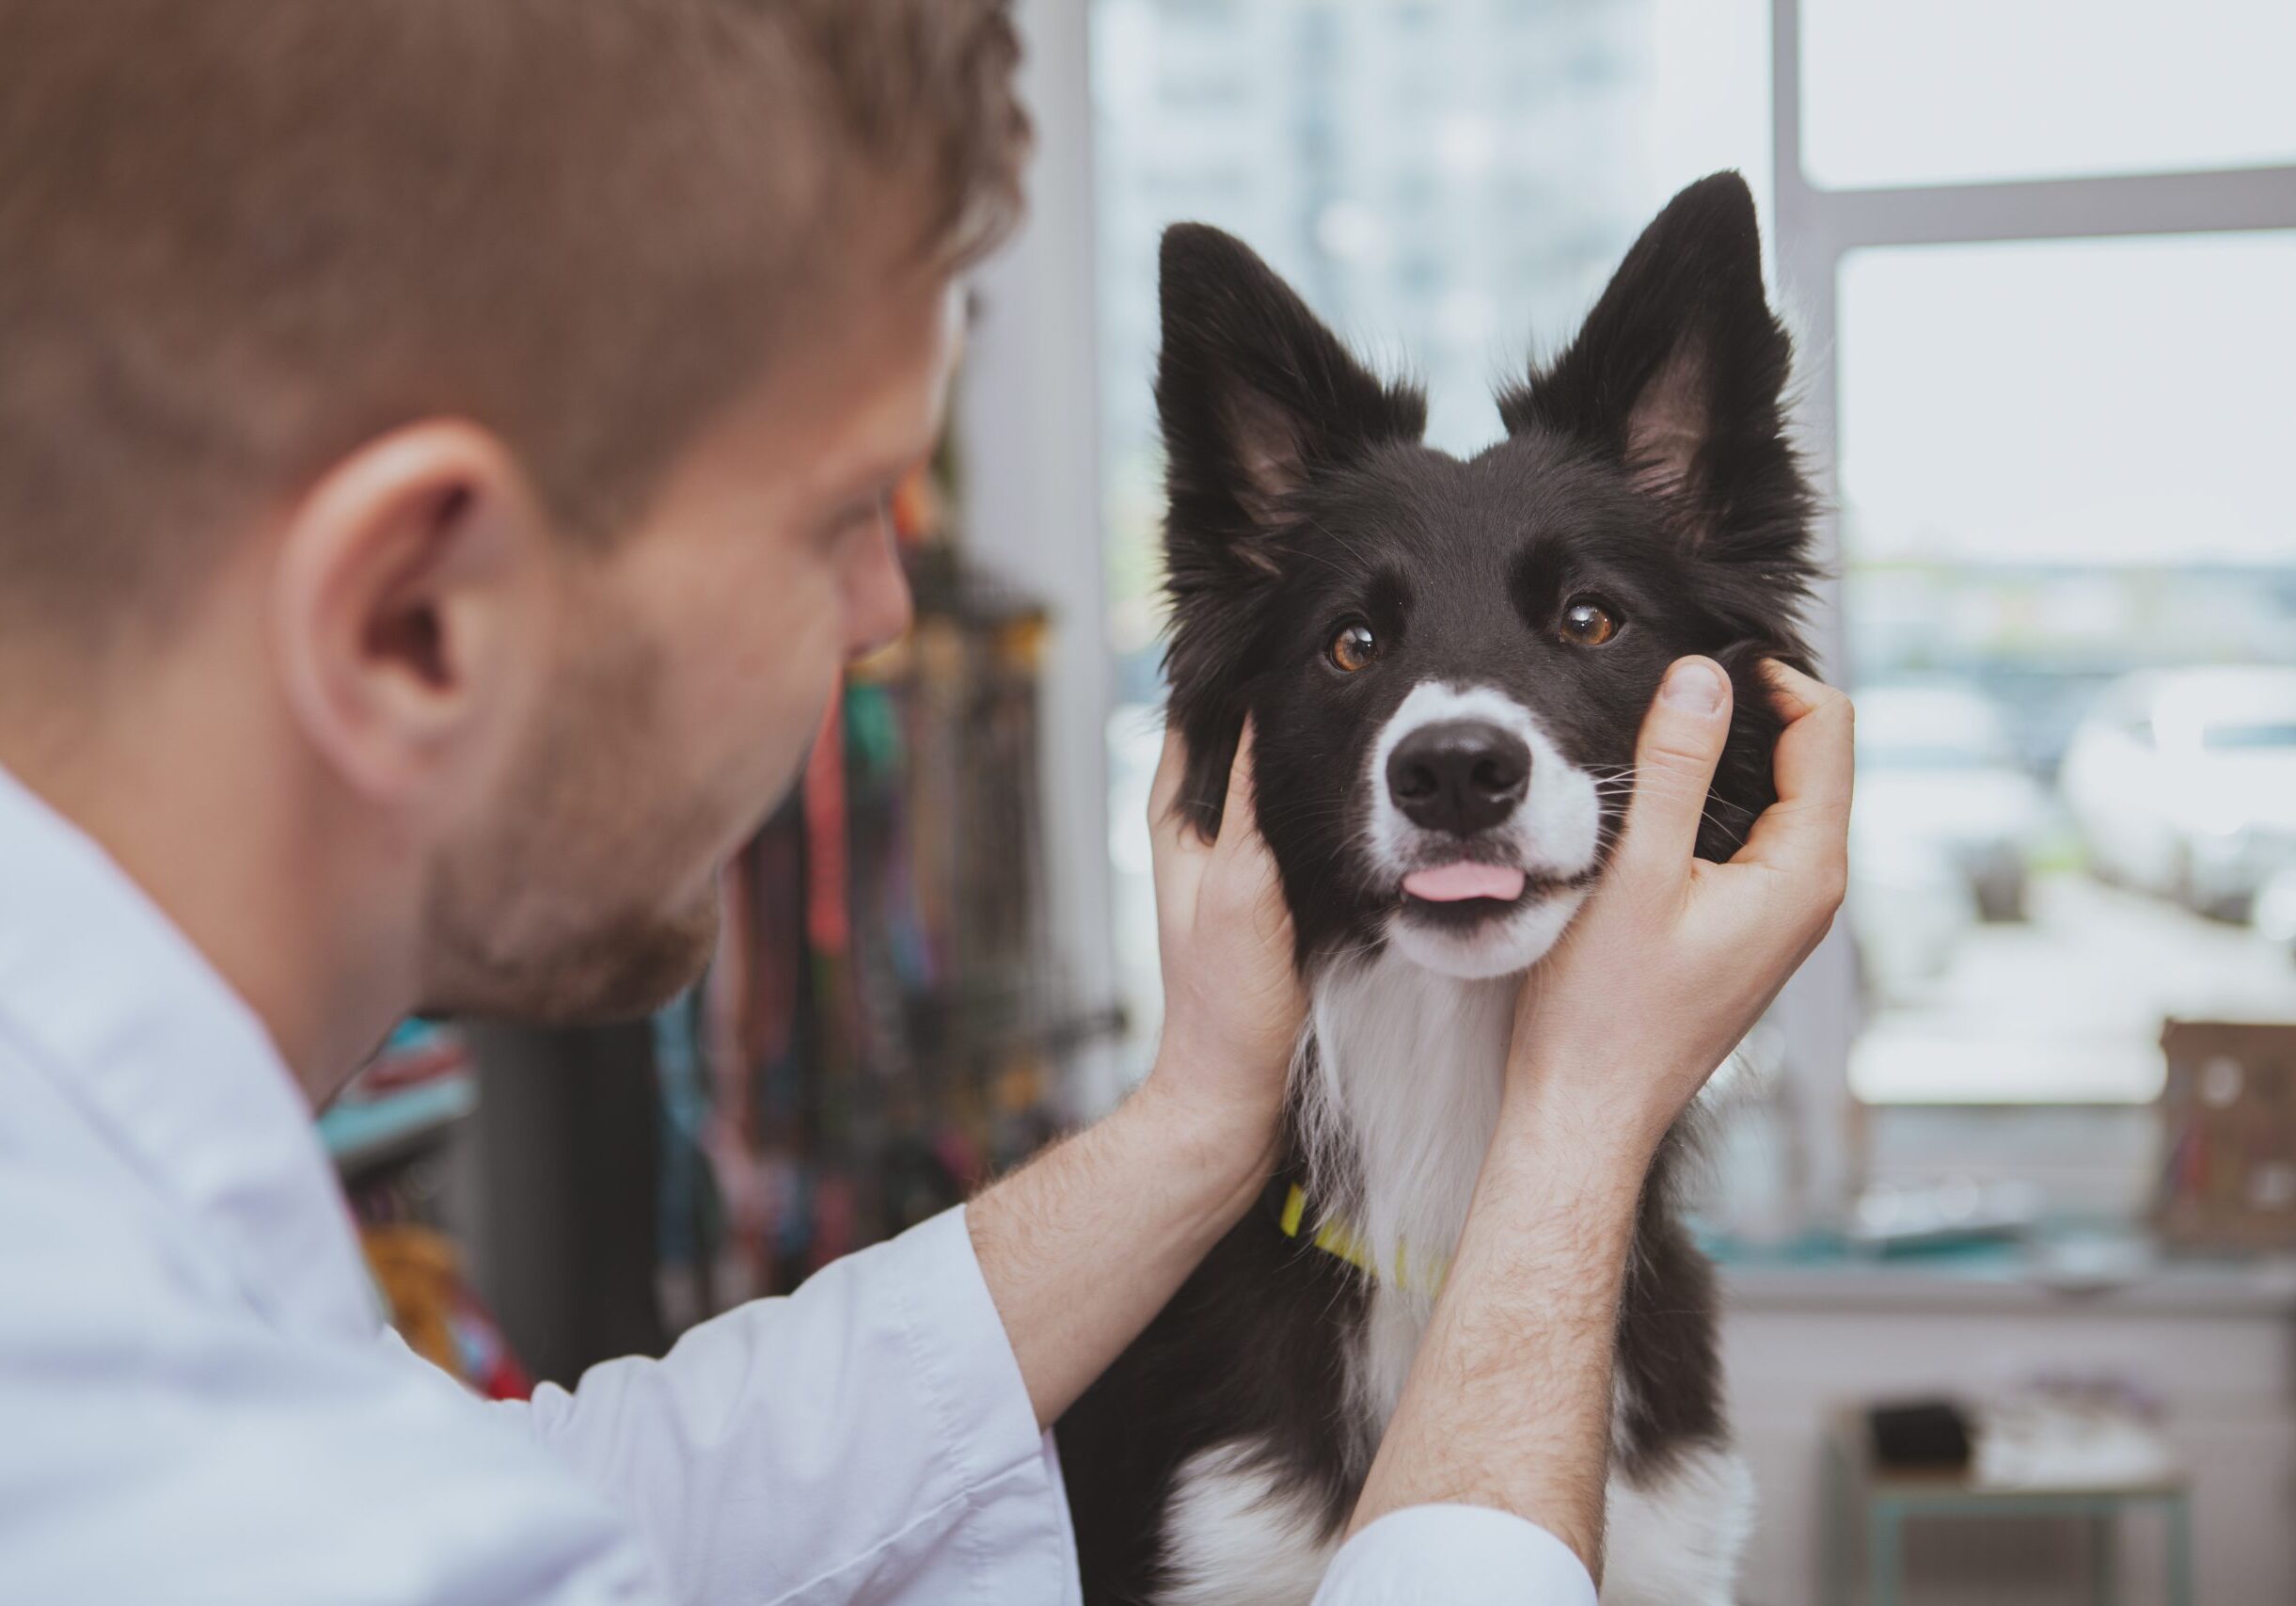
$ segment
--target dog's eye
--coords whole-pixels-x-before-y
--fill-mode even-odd
[[[1560,633],[1564,641],[1573,644],[1593,646],[1604,644],[1616,634],[1620,625],[1616,615],[1603,604],[1591,598],[1579,597],[1570,601],[1563,610],[1560,625]]]
[[[1369,666],[1380,655],[1380,644],[1369,627],[1358,621],[1339,628],[1328,648],[1328,659],[1334,666],[1343,672],[1352,674]]]

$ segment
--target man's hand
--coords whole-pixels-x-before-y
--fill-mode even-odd
[[[1778,798],[1729,865],[1695,861],[1692,844],[1729,724],[1729,682],[1708,660],[1676,663],[1643,726],[1625,833],[1599,888],[1555,953],[1527,981],[1516,1019],[1501,1116],[1448,1279],[1353,1518],[1356,1529],[1401,1506],[1449,1502],[1494,1506],[1532,1519],[1570,1546],[1599,1579],[1619,1296],[1647,1166],[1664,1133],[1827,930],[1845,887],[1852,735],[1847,699],[1797,674],[1768,665],[1777,704],[1788,722],[1774,756]]]
[[[1710,660],[1691,658],[1673,665],[1640,733],[1633,794],[1623,836],[1595,895],[1554,951],[1528,978],[1520,998],[1510,1060],[1510,1099],[1530,1101],[1541,1120],[1563,1121],[1622,1163],[1638,1167],[1825,934],[1845,893],[1851,782],[1851,705],[1845,695],[1773,660],[1764,665],[1786,724],[1774,754],[1777,802],[1759,818],[1742,850],[1725,865],[1696,859],[1692,851],[1731,715],[1731,682]]]
[[[1144,1328],[1263,1186],[1274,1153],[1288,1069],[1306,1007],[1292,966],[1292,929],[1252,809],[1248,729],[1234,764],[1219,838],[1204,843],[1174,809],[1185,757],[1177,732],[1168,738],[1149,807],[1165,996],[1165,1024],[1154,1067],[1139,1089],[1107,1119],[1053,1149],[973,1201],[967,1218],[975,1251],[1040,1423],[1048,1426]]]
[[[1251,769],[1252,731],[1247,723],[1232,765],[1218,839],[1207,843],[1176,806],[1185,767],[1185,746],[1177,729],[1168,732],[1148,804],[1165,1016],[1158,1056],[1142,1093],[1193,1113],[1206,1133],[1222,1135],[1263,1170],[1275,1138],[1289,1069],[1306,1007],[1293,963],[1293,930],[1272,855],[1258,831]]]

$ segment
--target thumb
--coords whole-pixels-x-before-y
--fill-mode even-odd
[[[1707,795],[1729,727],[1732,700],[1731,682],[1718,664],[1706,658],[1691,657],[1677,660],[1670,669],[1643,723],[1638,744],[1634,788],[1618,859],[1627,874],[1639,877],[1677,877],[1686,874]]]

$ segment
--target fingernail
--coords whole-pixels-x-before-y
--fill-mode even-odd
[[[1713,715],[1722,708],[1727,689],[1725,679],[1718,667],[1709,661],[1699,660],[1680,662],[1670,671],[1663,685],[1661,695],[1669,704],[1703,716]]]

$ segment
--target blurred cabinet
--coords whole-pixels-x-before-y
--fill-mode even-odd
[[[1758,1485],[1757,1518],[1738,1596],[1749,1606],[1820,1606],[1826,1513],[1821,1468],[1829,1411],[1844,1401],[1937,1392],[1986,1392],[2050,1373],[2114,1374],[2160,1400],[2166,1438],[2191,1471],[2195,1598],[2214,1606],[2259,1606],[2296,1599],[2296,1279],[2283,1264],[2171,1268],[2109,1291],[2059,1294],[2026,1281],[1983,1281],[1908,1267],[1794,1272],[1725,1269],[1722,1343],[1734,1427]],[[2075,1523],[1932,1521],[1908,1537],[1906,1606],[2028,1604],[2078,1598],[2089,1537]],[[2117,1559],[2125,1601],[2141,1606],[2165,1568],[2164,1535],[2152,1524],[2130,1522]]]

